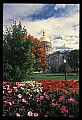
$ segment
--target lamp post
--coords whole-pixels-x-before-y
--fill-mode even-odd
[[[66,79],[66,59],[64,59],[65,69],[65,81]]]

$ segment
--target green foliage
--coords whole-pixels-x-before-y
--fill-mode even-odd
[[[57,69],[56,70],[56,66],[51,66],[50,71],[50,73],[55,73]]]
[[[33,66],[35,62],[34,57],[34,56],[31,52],[31,45],[34,43],[30,40],[27,41],[26,42],[24,37],[27,33],[25,27],[23,29],[21,24],[20,22],[17,26],[15,21],[15,24],[8,29],[7,27],[7,31],[8,32],[4,33],[3,38],[3,79],[7,81],[22,81],[28,78],[29,78],[30,73],[33,71]]]
[[[71,69],[72,67],[75,72],[77,70],[78,72],[78,66],[79,68],[78,64],[79,56],[79,50],[72,50],[69,54],[68,64],[71,66]]]
[[[68,65],[70,64],[66,64],[66,72],[69,73],[71,72],[71,66]]]
[[[65,72],[65,65],[63,63],[61,66],[60,64],[58,71],[61,73]]]
[[[67,73],[71,72],[71,65],[70,67],[68,63],[65,64],[67,65],[63,64],[60,66],[59,65],[59,70],[57,70],[61,73],[65,72],[66,70]]]

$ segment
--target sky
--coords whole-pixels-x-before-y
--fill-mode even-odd
[[[80,17],[80,5],[78,4],[26,4],[18,3],[20,4],[14,3],[4,3],[3,6],[3,31],[7,30],[6,29],[6,24],[8,28],[9,27],[13,24],[13,20],[15,20],[17,23],[18,24],[20,20],[22,24],[23,27],[24,25],[27,30],[28,34],[30,34],[36,38],[40,39],[41,38],[43,34],[43,30],[45,31],[46,35],[50,40],[52,44],[53,50],[53,52],[61,50],[68,50],[79,49],[79,29],[80,23],[79,25]]]

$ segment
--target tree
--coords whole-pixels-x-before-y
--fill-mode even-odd
[[[20,21],[18,25],[16,25],[16,20],[15,22],[11,27],[7,28],[6,33],[3,34],[3,79],[9,81],[22,81],[28,78],[30,73],[33,71],[33,67],[35,60],[34,61],[34,56],[31,52],[32,41],[28,42],[30,41],[25,41],[25,40],[24,36],[28,33],[27,32],[24,26],[22,29],[22,23],[21,25]]]
[[[34,71],[42,71],[43,68],[44,70],[47,66],[46,59],[46,54],[43,46],[40,41],[36,38],[35,38],[29,34],[28,37],[26,34],[25,38],[26,38],[28,42],[29,39],[33,41],[34,45],[33,43],[32,45],[31,49],[32,47],[31,51],[34,55],[35,57],[36,63],[35,61],[34,67]]]
[[[71,72],[71,68],[67,62],[65,66],[65,64],[63,64],[59,66],[59,70],[57,70],[61,73],[66,73],[64,72],[68,73]]]
[[[74,71],[78,71],[78,66],[79,54],[79,50],[72,50],[69,54],[68,64],[70,65],[73,70]]]
[[[71,66],[68,65],[70,64],[66,64],[66,72],[69,73],[71,72]]]
[[[51,66],[50,71],[50,73],[55,73],[57,69],[56,66]]]
[[[65,72],[65,65],[63,64],[59,66],[58,71],[61,73]]]

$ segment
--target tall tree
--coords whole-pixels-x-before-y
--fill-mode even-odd
[[[43,46],[40,41],[41,40],[39,40],[36,38],[35,38],[29,34],[29,35],[24,37],[28,40],[29,40],[29,39],[33,41],[34,44],[32,44],[32,49],[31,50],[35,57],[36,63],[35,61],[34,67],[34,71],[41,71],[41,70],[46,68],[47,67],[46,58],[46,54]]]
[[[23,28],[22,25],[19,21],[19,23],[20,24],[16,25],[16,20],[13,25],[11,27],[7,28],[6,33],[3,34],[3,76],[4,80],[11,81],[22,81],[28,78],[29,74],[33,71],[34,60],[34,56],[31,52],[31,50],[32,42],[27,41],[26,42],[24,37],[27,33],[27,32],[24,26]]]
[[[69,54],[69,55],[68,63],[74,71],[76,71],[77,70],[78,72],[78,67],[79,55],[79,50],[72,50]]]

